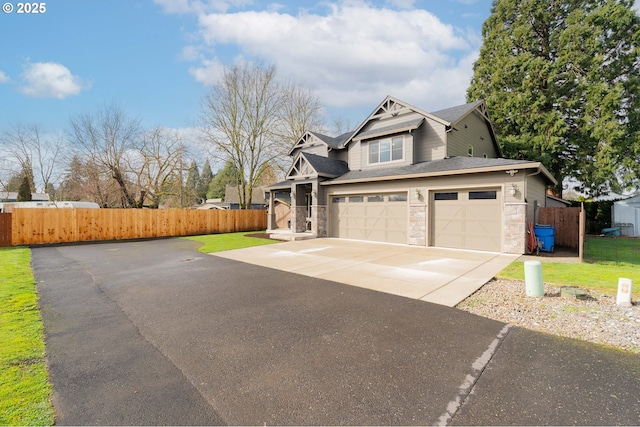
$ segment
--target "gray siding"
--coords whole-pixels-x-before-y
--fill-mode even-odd
[[[527,183],[526,197],[527,203],[527,221],[535,223],[537,220],[537,213],[534,209],[535,205],[544,207],[546,202],[546,185],[540,176],[536,175],[528,178]]]
[[[473,157],[481,157],[485,154],[490,158],[497,158],[498,154],[492,142],[488,126],[480,114],[474,111],[455,125],[456,130],[453,130],[448,134],[447,149],[449,156],[468,156],[468,149],[469,145],[473,146]]]
[[[445,158],[445,150],[446,130],[445,126],[439,123],[431,121],[428,118],[415,133],[415,145],[414,162],[416,163],[426,161],[439,160]]]
[[[350,170],[362,170],[362,162],[361,143],[358,141],[351,141],[348,146],[348,165]]]

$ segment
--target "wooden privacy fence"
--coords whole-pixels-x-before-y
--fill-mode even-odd
[[[0,213],[0,247],[4,247],[11,246],[12,240],[12,231],[11,214],[7,213]]]
[[[23,245],[72,242],[131,239],[193,235],[262,230],[267,228],[267,210],[185,210],[181,209],[161,210],[137,209],[53,209],[49,208],[37,209],[23,209],[17,208],[10,213],[11,221],[11,245]]]
[[[540,207],[539,212],[538,224],[553,225],[555,228],[555,245],[568,247],[578,249],[582,247],[581,236],[583,239],[584,233],[584,221],[580,221],[583,211],[581,207],[570,207],[562,208]]]

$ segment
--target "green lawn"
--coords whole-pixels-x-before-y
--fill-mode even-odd
[[[187,239],[203,243],[203,245],[198,250],[203,253],[209,253],[264,245],[279,243],[279,241],[253,237],[248,237],[247,235],[259,233],[264,233],[262,232],[238,232],[236,233],[216,234],[184,237]]]
[[[50,396],[52,391],[48,378],[45,361],[45,349],[43,327],[39,312],[34,278],[30,267],[31,253],[28,248],[0,248],[0,425],[52,425],[54,420],[54,412]]]
[[[542,267],[543,281],[557,285],[568,285],[577,286],[581,288],[595,290],[610,294],[617,294],[618,278],[628,278],[634,281],[633,289],[637,292],[633,292],[635,299],[640,296],[640,268],[635,266],[625,265],[578,263],[563,263],[543,262]],[[497,277],[524,280],[524,262],[514,262],[498,274]]]
[[[635,265],[640,265],[640,239],[634,238],[588,238],[585,242],[585,252],[584,257],[586,262],[592,262],[603,263],[610,262]]]
[[[640,268],[638,264],[638,251],[640,251],[640,239],[589,238],[585,246],[585,263],[564,263],[542,262],[543,281],[548,283],[559,285],[571,285],[615,295],[617,291],[619,278],[628,278],[634,282],[633,298],[637,300],[640,296]],[[524,262],[514,262],[497,275],[497,277],[524,280]]]

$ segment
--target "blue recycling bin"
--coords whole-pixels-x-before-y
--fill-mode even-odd
[[[555,227],[550,225],[534,225],[534,233],[536,238],[540,243],[540,250],[547,252],[553,252],[555,243]]]

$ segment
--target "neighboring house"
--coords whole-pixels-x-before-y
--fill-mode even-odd
[[[227,184],[225,188],[225,197],[222,206],[233,210],[240,209],[240,200],[238,188],[236,185]],[[250,209],[266,209],[267,203],[265,196],[265,189],[262,187],[254,187],[252,193],[252,201]]]
[[[332,237],[416,245],[480,250],[521,254],[526,250],[526,221],[533,221],[535,207],[547,205],[546,189],[557,182],[540,162],[503,159],[483,100],[431,113],[424,111],[392,97],[386,97],[355,130],[337,137],[330,137],[313,132],[306,132],[290,151],[293,162],[285,181],[269,186],[269,230],[275,230],[284,224],[276,220],[276,194],[289,193],[291,198],[290,232],[297,233],[309,230],[315,237]]]
[[[621,235],[636,237],[640,236],[640,194],[613,203],[612,208],[612,226],[620,229]]]
[[[0,192],[0,202],[17,202],[18,192]],[[49,195],[45,193],[32,193],[32,201],[49,201],[50,199]]]

